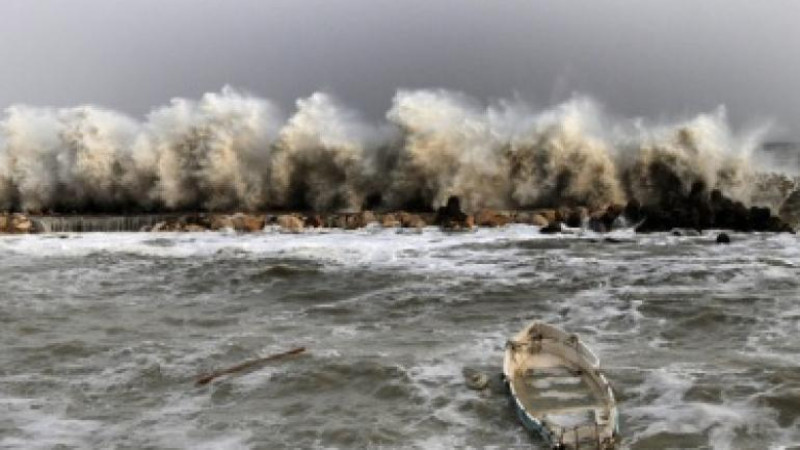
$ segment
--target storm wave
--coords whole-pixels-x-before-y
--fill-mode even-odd
[[[379,122],[371,121],[323,91],[297,101],[295,111],[287,117],[275,103],[227,87],[196,100],[178,98],[151,111],[142,121],[92,105],[58,109],[15,105],[6,109],[0,123],[0,210],[36,212],[129,212],[195,210],[213,211],[283,209],[329,211],[367,208],[428,209],[442,206],[450,196],[459,196],[465,209],[495,208],[516,209],[550,206],[602,207],[635,199],[644,204],[657,203],[672,195],[685,195],[698,184],[749,204],[764,129],[737,133],[729,127],[724,108],[671,123],[649,123],[642,119],[614,119],[588,97],[578,97],[542,110],[519,100],[503,100],[487,105],[461,93],[444,90],[401,90],[396,93],[391,108]]]

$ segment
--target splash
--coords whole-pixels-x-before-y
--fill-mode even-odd
[[[296,101],[296,110],[286,118],[274,103],[225,87],[219,92],[206,94],[198,101],[178,98],[148,114],[143,121],[93,106],[59,109],[15,105],[6,109],[0,125],[0,209],[36,212],[119,212],[197,210],[217,211],[278,209],[355,210],[363,207],[427,209],[442,206],[451,195],[460,196],[465,209],[550,207],[583,205],[595,208],[635,199],[645,204],[661,204],[673,196],[687,195],[695,187],[722,190],[725,195],[748,203],[753,196],[753,177],[758,168],[754,154],[761,145],[762,131],[736,134],[729,126],[724,109],[670,124],[647,124],[642,120],[613,119],[590,99],[578,97],[541,111],[519,100],[503,100],[487,106],[463,94],[442,90],[400,90],[384,120],[373,124],[329,94],[317,93]]]

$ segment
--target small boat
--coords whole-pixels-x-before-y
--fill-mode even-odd
[[[523,425],[530,431],[538,433],[555,449],[614,449],[619,440],[618,413],[614,395],[609,383],[600,370],[599,359],[580,340],[577,335],[568,333],[554,326],[535,321],[507,342],[504,358],[503,373],[510,395],[511,403]]]

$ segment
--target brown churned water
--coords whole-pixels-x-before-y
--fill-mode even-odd
[[[617,235],[613,243],[598,235],[545,236],[527,225],[448,235],[432,229],[406,234],[377,229],[296,234],[269,232],[241,235],[221,233],[104,233],[0,237],[0,448],[368,448],[537,447],[542,443],[527,434],[515,419],[500,388],[476,392],[465,387],[463,371],[476,370],[499,375],[505,340],[533,319],[544,320],[579,334],[600,357],[619,398],[624,446],[632,448],[774,448],[800,444],[800,270],[800,242],[795,235],[733,234],[730,246],[715,246],[713,232],[697,237]],[[194,387],[196,375],[305,345],[308,352],[238,376],[221,378],[204,387]]]

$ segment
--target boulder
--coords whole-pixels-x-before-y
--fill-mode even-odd
[[[382,227],[387,228],[396,228],[401,226],[401,223],[396,214],[388,213],[382,216],[380,222]]]
[[[474,216],[470,214],[469,216],[468,214],[464,221],[464,228],[467,229],[471,229],[475,227],[475,223]]]
[[[233,229],[234,227],[233,223],[230,216],[218,214],[213,214],[209,219],[209,228],[212,230],[217,231],[225,229]]]
[[[399,217],[400,223],[402,228],[415,228],[419,229],[423,228],[427,225],[423,218],[417,214],[413,214],[402,212]]]
[[[543,228],[548,226],[550,222],[543,216],[539,214],[533,214],[530,219],[529,223],[532,225],[539,226],[537,227]]]
[[[264,215],[254,215],[238,213],[230,217],[233,229],[239,232],[255,232],[263,230],[266,220]],[[299,221],[302,229],[302,220],[296,217],[294,218]]]
[[[582,227],[585,221],[589,220],[589,212],[587,208],[583,207],[578,207],[568,211],[565,220],[565,224],[570,227],[577,228]]]
[[[207,228],[201,225],[194,223],[189,223],[191,224],[186,224],[182,229],[182,231],[189,232],[203,232],[208,230]]]
[[[514,223],[521,224],[530,224],[532,215],[531,213],[524,211],[518,211],[513,213],[511,218]]]
[[[546,219],[548,223],[556,222],[558,220],[556,211],[552,209],[540,209],[534,211],[534,214],[537,214],[541,216]]]
[[[505,215],[492,210],[487,209],[483,209],[475,215],[475,222],[478,226],[489,227],[497,227],[504,226],[511,222],[511,219]]]
[[[0,216],[0,233],[13,233],[18,234],[35,233],[41,231],[41,226],[36,223],[29,217],[25,214],[19,213],[8,214],[3,212]]]
[[[447,230],[455,230],[468,229],[472,228],[472,224],[468,225],[466,222],[468,217],[461,209],[460,204],[460,199],[456,196],[452,196],[448,198],[446,206],[441,207],[436,211],[436,215],[433,219],[433,223]]]
[[[377,221],[374,214],[370,211],[362,211],[362,212],[346,216],[346,228],[351,230],[365,227],[371,223],[373,223]]]
[[[5,221],[4,219],[6,232],[23,234],[32,233],[37,231],[33,222],[27,215],[19,213],[10,214],[10,217],[6,216]]]
[[[326,224],[325,222],[326,227],[331,228],[335,228],[346,229],[348,226],[347,219],[346,215],[342,214],[330,214],[326,219]]]
[[[306,216],[304,224],[305,227],[314,228],[319,228],[324,226],[324,221],[320,215],[315,214],[313,215]]]
[[[606,219],[605,221],[606,211],[596,211],[591,214],[588,221],[588,228],[593,231],[601,233],[610,231],[610,227],[606,226]]]
[[[277,220],[278,225],[283,229],[287,231],[294,232],[298,232],[302,231],[304,227],[303,220],[297,216],[288,214],[284,214],[279,216]]]
[[[720,233],[716,238],[716,243],[719,244],[730,244],[731,240],[728,234],[726,233]]]
[[[557,221],[553,222],[551,222],[546,226],[540,229],[540,233],[549,234],[559,233],[562,232],[562,226],[561,222]]]

